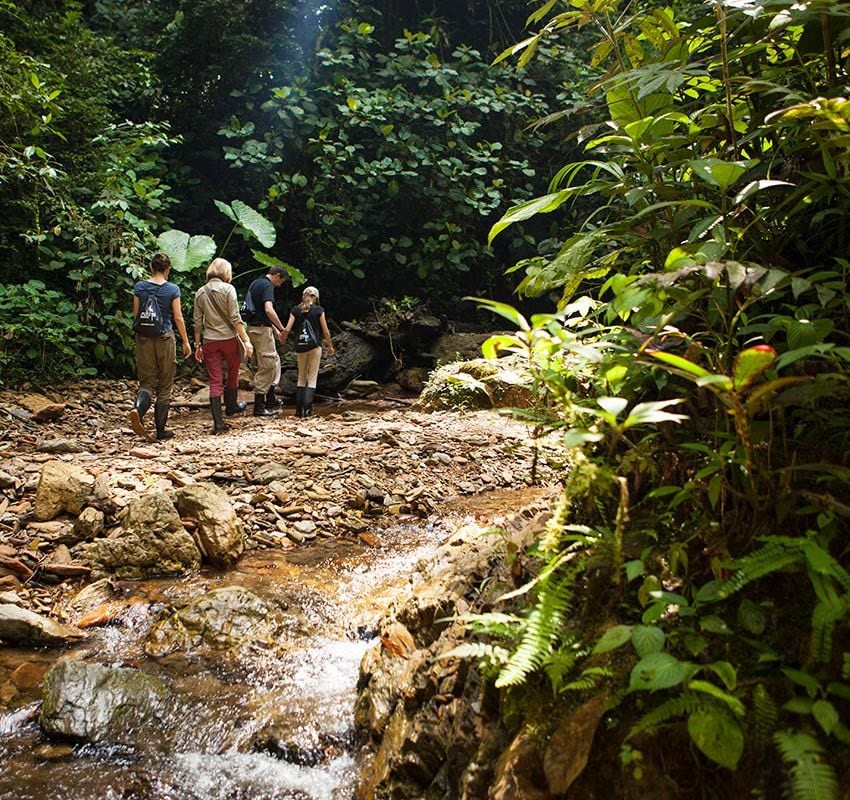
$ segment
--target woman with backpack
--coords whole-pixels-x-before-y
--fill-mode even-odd
[[[292,308],[286,325],[283,331],[283,340],[293,328],[296,333],[295,349],[298,374],[296,393],[296,416],[301,417],[311,416],[322,352],[321,341],[325,342],[328,356],[334,355],[334,349],[323,308],[319,304],[319,290],[312,286],[308,286],[303,290],[301,303]]]
[[[213,419],[213,433],[220,433],[229,429],[222,414],[232,415],[244,410],[247,404],[238,402],[238,390],[239,368],[241,359],[240,342],[248,357],[252,355],[253,347],[240,315],[235,288],[231,285],[232,267],[230,262],[222,258],[216,258],[209,265],[206,271],[207,282],[195,294],[194,311],[195,359],[207,367],[210,393],[210,406]],[[226,385],[223,379],[223,365],[227,368]],[[226,405],[222,409],[222,393]]]
[[[140,387],[134,406],[130,413],[130,424],[136,435],[148,437],[142,419],[154,400],[156,439],[161,440],[172,438],[174,434],[166,429],[176,368],[176,345],[174,331],[175,326],[181,337],[183,356],[187,357],[192,353],[182,312],[179,287],[168,280],[171,264],[169,257],[163,253],[156,253],[151,260],[151,278],[136,282],[134,287],[133,308],[137,370]]]

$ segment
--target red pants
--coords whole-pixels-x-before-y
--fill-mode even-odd
[[[222,396],[223,380],[223,364],[227,364],[227,380],[225,389],[234,389],[238,387],[240,360],[240,350],[237,336],[226,340],[204,340],[203,345],[203,356],[209,379],[210,397],[213,398]]]

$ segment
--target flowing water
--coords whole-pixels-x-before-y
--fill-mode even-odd
[[[252,552],[227,573],[196,575],[180,581],[148,581],[121,585],[131,594],[117,624],[95,629],[83,646],[64,651],[0,649],[0,676],[23,662],[48,661],[65,654],[110,666],[131,666],[167,679],[173,691],[167,713],[155,729],[138,731],[138,743],[126,746],[50,742],[39,730],[37,700],[0,716],[0,799],[81,800],[104,798],[199,800],[347,800],[352,797],[356,774],[353,715],[358,667],[380,613],[407,580],[411,565],[431,554],[447,533],[442,524],[393,527],[380,532],[378,548],[350,540],[334,540],[296,550]],[[184,654],[155,659],[144,654],[143,641],[159,608],[166,602],[178,605],[210,589],[234,585],[248,588],[259,596],[298,611],[283,647],[273,652],[259,648],[240,657],[238,665],[205,661]],[[262,746],[267,726],[272,725],[269,746]]]

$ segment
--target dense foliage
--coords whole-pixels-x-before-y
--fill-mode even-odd
[[[602,696],[608,726],[615,729],[625,781],[637,786],[658,768],[663,743],[692,740],[694,764],[665,762],[671,780],[700,781],[700,796],[777,796],[837,798],[850,770],[850,579],[848,544],[850,349],[848,345],[847,136],[850,102],[840,95],[847,77],[843,60],[846,11],[839,3],[810,7],[770,2],[716,2],[683,8],[634,5],[615,19],[615,3],[574,1],[563,14],[546,2],[537,18],[546,28],[519,48],[528,58],[538,41],[589,24],[601,34],[592,59],[607,71],[595,88],[607,101],[609,120],[584,133],[588,156],[557,171],[547,194],[511,209],[490,236],[539,213],[562,213],[575,198],[598,198],[591,214],[566,216],[564,245],[554,257],[526,259],[520,290],[527,295],[557,293],[559,312],[526,319],[508,306],[489,304],[519,327],[515,336],[492,339],[490,349],[522,351],[530,357],[547,408],[529,416],[542,434],[557,435],[569,454],[563,497],[539,543],[540,572],[530,584],[505,596],[508,611],[471,618],[469,625],[491,637],[464,651],[483,654],[508,707],[528,708],[528,689],[545,686],[566,704]],[[510,606],[518,595],[532,599],[526,610]]]
[[[586,68],[554,48],[527,70],[487,67],[496,52],[520,33],[525,16],[522,0],[456,3],[438,18],[429,3],[289,0],[193,1],[100,0],[41,3],[0,2],[0,103],[0,199],[6,212],[0,223],[0,282],[3,298],[22,297],[25,286],[45,285],[44,303],[70,302],[75,326],[64,333],[65,310],[47,327],[75,344],[75,360],[28,341],[30,320],[17,303],[0,301],[0,315],[8,324],[0,341],[3,382],[28,380],[35,350],[43,354],[37,378],[43,381],[79,374],[80,370],[125,371],[131,366],[130,289],[157,248],[175,255],[185,303],[202,279],[204,263],[217,253],[234,262],[239,290],[268,263],[286,262],[295,278],[334,285],[325,302],[338,320],[362,313],[383,297],[428,299],[437,310],[456,309],[461,294],[486,285],[506,295],[511,289],[502,272],[513,248],[533,240],[534,228],[512,231],[494,251],[482,246],[489,226],[508,206],[540,192],[553,157],[565,158],[570,146],[555,132],[536,131],[528,126],[574,95],[574,77]]]

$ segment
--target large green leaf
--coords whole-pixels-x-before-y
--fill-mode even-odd
[[[702,752],[714,762],[730,769],[735,769],[743,751],[744,739],[740,726],[734,718],[718,709],[718,711],[698,711],[690,715],[688,722],[688,731],[693,741]]]
[[[263,247],[270,248],[274,246],[276,239],[276,232],[273,224],[258,212],[246,204],[238,200],[234,200],[231,206],[237,216],[239,224],[246,230],[252,234]]]
[[[276,232],[273,224],[261,214],[240,200],[235,200],[230,205],[218,200],[213,201],[218,209],[241,228],[253,236],[263,247],[270,248],[274,246],[276,239]]]
[[[177,272],[187,272],[214,258],[217,249],[215,242],[211,237],[202,235],[191,236],[183,231],[172,229],[161,234],[157,239],[157,243],[161,251],[170,257],[172,269]]]
[[[629,690],[656,690],[670,688],[679,684],[683,681],[685,674],[685,665],[670,654],[659,652],[655,652],[644,657],[632,668]]]

